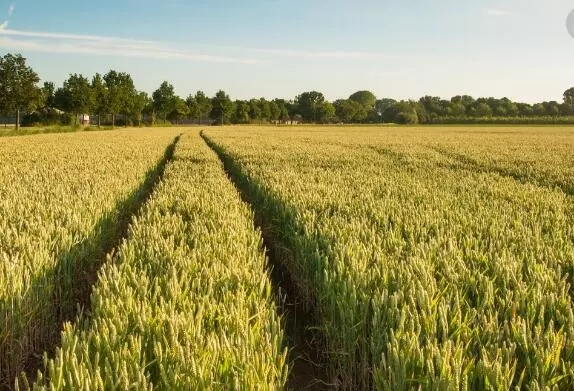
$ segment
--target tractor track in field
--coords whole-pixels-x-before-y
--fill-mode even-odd
[[[67,287],[70,291],[64,301],[57,293],[54,298],[54,310],[57,327],[51,331],[46,331],[47,338],[46,343],[30,355],[24,364],[24,371],[27,381],[31,384],[36,380],[38,371],[43,368],[43,356],[45,351],[50,358],[55,354],[56,348],[61,344],[61,331],[64,323],[79,320],[79,316],[85,316],[85,320],[89,321],[90,311],[90,298],[93,285],[97,282],[98,272],[105,262],[108,256],[114,254],[127,236],[133,218],[139,215],[140,210],[150,198],[154,190],[163,177],[166,167],[173,159],[176,146],[180,139],[180,134],[169,144],[160,160],[147,173],[140,185],[116,205],[114,212],[103,217],[96,225],[91,236],[87,240],[96,250],[92,252],[86,252],[86,241],[79,243],[68,251],[58,256],[60,262],[56,268],[55,278],[56,284],[63,279],[63,272],[58,271],[59,267],[64,267],[64,260],[72,259],[74,264],[79,266],[74,268],[75,273]]]
[[[445,168],[454,170],[465,169],[477,173],[484,173],[488,174],[493,173],[508,178],[512,179],[518,183],[523,184],[529,184],[543,188],[546,188],[551,190],[558,189],[568,196],[574,196],[574,186],[568,183],[554,179],[543,180],[513,169],[503,167],[496,165],[487,165],[476,160],[468,155],[448,150],[446,148],[438,146],[429,146],[429,148],[442,155],[453,160],[455,163],[439,165]]]
[[[228,156],[212,141],[202,131],[201,136],[210,149],[218,156],[230,181],[235,186],[243,201],[252,209],[254,216],[254,225],[260,229],[268,263],[268,270],[277,302],[278,313],[284,321],[285,337],[289,350],[289,374],[286,389],[291,390],[326,390],[337,389],[336,385],[329,381],[327,371],[326,345],[324,335],[316,327],[317,312],[315,308],[315,299],[309,296],[292,275],[287,264],[293,261],[292,251],[279,240],[274,232],[276,228],[269,220],[265,218],[256,203],[255,197],[250,190],[244,187],[241,173],[238,173],[237,164]]]

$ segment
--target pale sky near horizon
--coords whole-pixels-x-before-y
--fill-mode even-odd
[[[402,99],[431,95],[446,98],[461,94],[502,97],[531,103],[546,100],[561,100],[563,91],[574,85],[574,39],[567,32],[565,20],[574,7],[573,0],[485,0],[481,1],[425,0],[396,1],[374,0],[292,0],[194,1],[172,0],[102,0],[94,2],[30,0],[0,1],[0,53],[21,52],[43,80],[54,81],[58,86],[71,73],[81,73],[91,78],[95,72],[105,73],[110,69],[131,73],[138,89],[151,92],[164,80],[171,82],[182,97],[201,89],[210,95],[223,88],[234,100],[258,97],[292,99],[302,91],[319,90],[330,100],[347,97],[356,90],[369,89],[379,97]]]

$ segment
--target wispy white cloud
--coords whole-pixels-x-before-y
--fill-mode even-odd
[[[10,22],[10,19],[6,19],[1,25],[0,23],[0,30],[6,30]],[[8,16],[11,17],[13,16],[15,8],[15,4],[11,4],[8,9]]]
[[[274,49],[243,49],[259,53],[273,55],[282,57],[303,58],[320,58],[343,59],[363,59],[386,58],[395,58],[396,56],[373,52],[343,51],[308,51],[296,50]]]
[[[342,51],[314,51],[262,48],[229,47],[213,45],[194,45],[205,48],[201,50],[192,50],[189,45],[155,41],[151,41],[117,37],[48,32],[27,31],[7,29],[8,22],[5,22],[4,28],[0,27],[0,48],[60,53],[71,53],[149,58],[154,59],[180,59],[194,61],[202,61],[228,63],[257,64],[268,64],[279,58],[316,59],[343,59],[353,60],[391,58],[397,57],[374,52]]]
[[[216,55],[191,50],[184,48],[171,47],[166,43],[111,37],[41,32],[34,32],[4,29],[0,29],[0,47],[8,49],[60,53],[69,53],[103,55],[127,57],[136,57],[156,59],[181,59],[199,61],[230,63],[255,64],[262,62],[254,59]]]
[[[508,16],[512,14],[512,12],[502,9],[490,8],[488,9],[487,10],[487,14],[491,16],[499,17]]]
[[[145,44],[160,44],[160,42],[154,41],[148,41],[115,37],[99,36],[87,35],[73,34],[61,33],[43,32],[39,32],[16,30],[6,30],[1,33],[5,35],[39,38],[69,40],[88,41],[111,42],[131,42]]]

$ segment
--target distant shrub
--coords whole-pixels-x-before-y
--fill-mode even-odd
[[[560,116],[556,117],[552,116],[542,116],[538,117],[459,117],[437,117],[433,119],[432,124],[466,124],[470,125],[475,124],[480,125],[497,124],[520,125],[561,125],[574,124],[574,117],[570,116]]]
[[[400,124],[410,125],[417,124],[418,122],[418,117],[416,112],[415,111],[409,112],[411,111],[407,112],[400,112],[398,113],[396,118],[396,122]]]

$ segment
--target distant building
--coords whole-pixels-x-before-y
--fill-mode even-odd
[[[79,121],[82,126],[89,126],[90,124],[90,116],[87,114],[83,114],[79,116]]]

